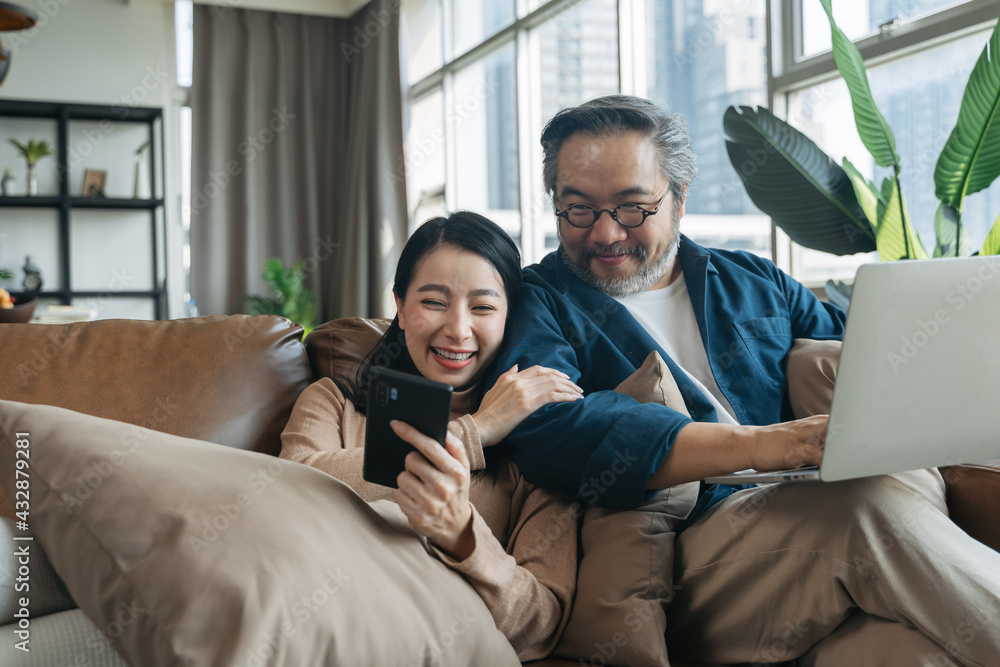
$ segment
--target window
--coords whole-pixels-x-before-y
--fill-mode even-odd
[[[546,121],[558,110],[604,94],[621,92],[640,95],[667,104],[688,117],[700,173],[690,187],[682,231],[703,244],[767,255],[802,281],[819,285],[829,278],[851,278],[858,264],[875,259],[873,255],[837,257],[796,247],[753,206],[729,161],[721,120],[729,105],[770,106],[838,159],[846,154],[862,172],[881,178],[857,137],[849,100],[830,53],[829,28],[819,0],[706,0],[699,2],[664,2],[660,0],[495,0],[473,3],[456,0],[405,0],[403,68],[410,86],[407,93],[406,173],[412,225],[442,211],[468,207],[496,219],[520,243],[526,264],[536,261],[557,246],[552,205],[542,190],[539,137]],[[903,163],[902,186],[915,226],[929,253],[934,247],[933,165],[955,118],[966,79],[996,19],[995,0],[860,0],[834,3],[837,18],[865,56],[874,97],[894,131]],[[962,219],[974,244],[981,242],[1000,209],[1000,185],[968,199]]]
[[[752,30],[755,22],[764,23],[765,0],[736,3],[665,3],[649,0],[645,3],[647,96],[684,114],[688,119],[694,150],[698,157],[699,175],[690,186],[681,231],[708,246],[745,250],[771,257],[771,221],[752,205],[729,161],[722,124],[723,113],[729,105],[767,105],[766,39]]]
[[[182,316],[197,314],[190,293],[190,278],[191,256],[190,243],[191,197],[192,133],[192,116],[189,102],[193,73],[193,2],[189,0],[176,0],[174,5],[175,14],[177,66],[177,98],[182,101],[179,110],[180,162],[181,218],[183,233],[182,258],[184,277],[184,300],[187,310]]]
[[[853,40],[880,34],[894,24],[925,16],[950,6],[961,4],[961,0],[857,0],[853,3],[833,2],[834,18],[847,35]],[[828,20],[819,0],[795,0],[802,19],[800,57],[814,55],[831,49],[831,43]]]

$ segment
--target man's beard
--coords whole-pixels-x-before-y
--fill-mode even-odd
[[[614,298],[623,298],[648,290],[670,270],[677,255],[680,240],[679,219],[674,221],[672,240],[663,255],[652,263],[648,263],[648,250],[642,246],[627,246],[616,243],[608,246],[600,246],[582,249],[578,262],[573,260],[563,249],[561,253],[563,261],[577,277],[589,285]],[[634,254],[639,260],[639,267],[629,275],[616,278],[607,278],[596,275],[590,268],[590,261],[597,256],[621,256]],[[557,225],[557,234],[562,244],[561,225]]]

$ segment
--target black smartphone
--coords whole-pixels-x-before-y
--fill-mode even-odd
[[[363,476],[369,482],[396,488],[398,475],[405,470],[405,456],[415,448],[397,436],[390,426],[390,420],[398,420],[408,424],[439,443],[443,447],[446,439],[451,407],[452,387],[447,384],[430,380],[423,377],[382,368],[371,368],[369,383]]]

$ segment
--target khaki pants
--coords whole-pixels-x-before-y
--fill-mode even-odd
[[[771,663],[800,657],[816,644],[809,657],[814,664],[867,665],[893,664],[870,658],[884,649],[900,657],[900,665],[1000,665],[1000,555],[969,536],[951,522],[944,510],[943,482],[936,470],[832,483],[783,484],[742,491],[719,504],[678,537],[675,561],[677,591],[668,613],[667,632],[671,656],[677,660],[724,663]],[[861,613],[895,623],[865,623]],[[854,635],[854,639],[839,640],[840,631]]]
[[[802,657],[800,665],[901,666],[1000,665],[1000,555],[964,533],[947,516],[944,481],[935,469],[842,482],[769,485],[739,492],[713,508],[677,538],[675,565],[676,594],[668,611],[667,636],[671,657],[683,661],[719,663],[773,663]],[[809,392],[832,390],[836,369],[813,352],[808,358],[823,366],[824,383],[796,387],[795,379],[809,375],[789,366],[790,395],[800,417],[819,410],[825,403]]]

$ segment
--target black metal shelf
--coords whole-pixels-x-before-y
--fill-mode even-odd
[[[74,197],[46,196],[28,197],[24,196],[6,197],[0,197],[0,207],[56,208],[66,203],[72,208],[118,210],[124,209],[137,210],[154,210],[164,204],[164,199],[105,198],[107,197]]]
[[[94,197],[89,198],[77,197],[71,197],[70,201],[72,208],[103,209],[121,209],[144,210],[154,210],[163,205],[165,200],[161,199],[106,198]]]
[[[143,199],[108,197],[83,197],[69,195],[69,124],[74,121],[93,121],[117,123],[139,123],[148,125],[150,138],[149,157],[151,167],[151,184],[155,194],[161,193],[157,176],[163,177],[164,165],[156,153],[156,124],[159,123],[160,146],[164,146],[163,109],[150,107],[109,106],[84,104],[19,100],[0,100],[0,118],[8,117],[46,119],[55,122],[57,130],[56,155],[59,177],[59,193],[32,197],[0,197],[0,208],[50,208],[59,211],[59,254],[64,288],[40,293],[42,297],[56,298],[66,305],[80,297],[145,298],[154,299],[155,318],[162,319],[167,315],[166,302],[167,267],[160,271],[159,260],[161,237],[164,250],[166,245],[166,222],[157,220],[157,213],[165,205],[162,198]],[[75,209],[102,210],[133,210],[148,211],[150,215],[152,240],[151,272],[154,290],[96,291],[72,289],[70,235],[71,213]]]
[[[162,109],[151,107],[133,107],[120,105],[110,106],[73,103],[47,102],[20,100],[0,100],[0,116],[15,117],[46,118],[50,119],[57,118],[64,114],[68,120],[100,121],[150,123],[162,117]]]
[[[14,196],[0,197],[0,207],[20,207],[43,208],[54,208],[61,205],[63,198],[57,195],[53,196],[46,195],[42,196],[27,197],[25,196]]]

